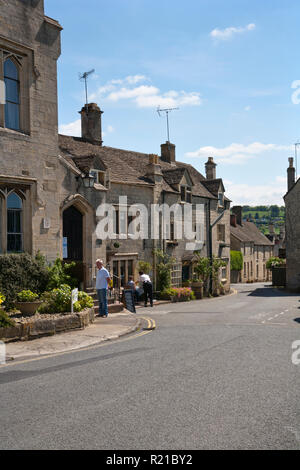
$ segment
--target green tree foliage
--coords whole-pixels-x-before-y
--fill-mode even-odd
[[[6,299],[5,304],[6,308],[12,308],[17,296],[17,293],[23,290],[30,290],[35,293],[40,294],[45,290],[49,279],[49,273],[44,258],[39,254],[34,257],[26,253],[21,254],[12,254],[0,255],[0,291],[5,295]]]
[[[241,271],[243,268],[243,254],[239,251],[232,251],[234,250],[230,251],[231,269],[233,271]]]
[[[152,268],[152,265],[148,262],[142,260],[138,262],[138,269],[139,271],[143,271],[145,274],[149,274]]]
[[[171,274],[172,268],[176,260],[172,257],[161,250],[153,250],[157,261],[156,266],[156,270],[157,288],[159,291],[163,291],[171,287]]]

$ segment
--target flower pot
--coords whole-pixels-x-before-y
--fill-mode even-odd
[[[193,282],[191,285],[191,287],[195,295],[196,299],[202,299],[203,297],[203,282],[199,282],[201,281],[197,282]]]
[[[25,316],[30,316],[34,315],[42,303],[41,301],[36,301],[34,302],[16,302],[15,305],[18,310]]]

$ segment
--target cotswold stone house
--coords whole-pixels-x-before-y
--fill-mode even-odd
[[[287,170],[288,182],[288,190],[284,198],[286,210],[286,288],[292,291],[300,292],[300,215],[300,180],[296,180],[296,175],[293,163],[293,158],[289,158],[289,166]]]
[[[236,206],[232,208],[231,223],[231,250],[240,251],[243,256],[243,269],[240,273],[233,272],[231,276],[231,282],[251,282],[268,281],[271,277],[270,271],[266,267],[267,260],[273,255],[273,243],[263,234],[260,231],[253,222],[243,221],[242,216],[242,206]]]
[[[0,253],[25,252],[35,254],[39,249],[51,262],[57,255],[67,260],[76,261],[80,278],[84,287],[93,285],[95,259],[103,258],[113,272],[118,283],[124,285],[130,275],[135,275],[139,260],[149,261],[155,268],[156,260],[152,249],[160,247],[176,259],[172,274],[173,285],[179,285],[193,275],[194,247],[188,247],[185,240],[176,239],[174,214],[170,219],[167,238],[138,240],[124,239],[130,225],[130,214],[125,217],[119,207],[113,222],[117,240],[105,240],[97,237],[96,228],[99,219],[96,214],[97,208],[105,202],[118,206],[120,196],[127,196],[126,205],[143,204],[148,208],[154,203],[172,205],[177,202],[182,206],[192,203],[204,205],[204,242],[200,247],[202,256],[214,255],[227,261],[227,267],[219,274],[225,287],[229,289],[230,225],[230,202],[224,195],[225,190],[221,179],[216,179],[216,165],[211,157],[206,164],[206,178],[190,165],[176,161],[175,146],[169,142],[161,145],[161,155],[151,155],[103,146],[101,124],[102,111],[93,102],[81,109],[82,129],[82,138],[57,135],[57,74],[56,63],[60,53],[60,35],[61,27],[58,22],[45,16],[43,0],[0,0],[1,13],[0,22],[0,83],[4,83],[6,91],[5,102],[0,105]]]

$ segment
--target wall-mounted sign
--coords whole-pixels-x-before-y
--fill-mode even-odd
[[[43,228],[46,229],[50,229],[51,225],[51,219],[49,218],[44,218],[43,221]]]

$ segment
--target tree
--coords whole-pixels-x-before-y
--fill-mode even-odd
[[[280,210],[278,206],[276,205],[271,205],[270,208],[271,217],[279,217],[280,213]]]
[[[156,249],[158,250],[154,250],[154,254],[157,258],[156,271],[157,289],[161,292],[171,287],[171,274],[172,268],[176,260],[171,256],[161,250]]]

